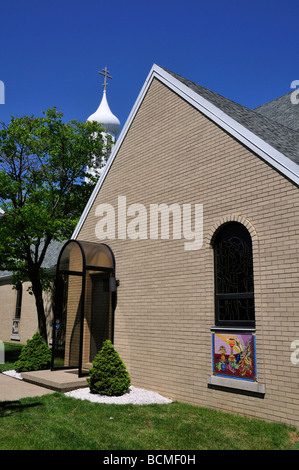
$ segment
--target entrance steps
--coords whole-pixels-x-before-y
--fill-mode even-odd
[[[26,382],[30,383],[63,393],[80,388],[84,388],[87,387],[87,377],[78,377],[78,369],[68,369],[66,370],[59,370],[53,371],[49,370],[45,370],[26,372],[21,373],[22,379]]]

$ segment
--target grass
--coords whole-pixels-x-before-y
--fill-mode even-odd
[[[271,423],[213,410],[176,402],[166,405],[107,405],[78,400],[59,393],[53,393],[42,397],[28,398],[11,402],[0,402],[0,450],[7,450],[175,450],[276,450],[299,449],[298,443],[299,435],[294,429],[282,424]],[[12,345],[10,353],[4,357],[16,360],[16,345]]]
[[[20,354],[21,350],[24,345],[19,343],[10,343],[6,342],[4,343],[5,353],[5,362],[4,364],[0,364],[0,372],[6,371],[14,368],[14,364],[17,360]]]
[[[169,405],[109,405],[92,403],[71,398],[59,393],[41,396],[43,397],[28,398],[13,402],[0,402],[1,421],[0,426],[0,450],[7,450],[191,450],[281,450],[290,449],[295,431],[285,425],[270,423],[176,402]]]

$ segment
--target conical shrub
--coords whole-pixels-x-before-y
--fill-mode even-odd
[[[14,367],[17,372],[22,372],[39,370],[46,369],[50,368],[51,358],[51,350],[38,332],[33,335],[32,339],[27,340],[26,345],[22,349],[18,359],[15,363]]]
[[[130,376],[123,361],[122,360],[110,340],[104,341],[102,349],[96,355],[92,364],[92,367],[89,372],[88,385],[90,389],[91,393],[110,396],[118,396],[122,395],[128,391],[130,384]]]

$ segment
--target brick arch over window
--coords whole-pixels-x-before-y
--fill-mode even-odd
[[[209,241],[214,253],[214,281],[215,303],[215,322],[216,326],[221,326],[232,327],[238,326],[255,327],[254,281],[253,260],[253,245],[257,240],[256,233],[252,225],[245,218],[238,216],[231,216],[224,218],[217,223],[210,232]]]
[[[220,228],[225,224],[232,222],[238,222],[246,227],[251,236],[253,252],[255,253],[258,248],[257,244],[258,240],[257,233],[253,225],[247,219],[240,215],[231,214],[233,215],[228,215],[223,217],[216,222],[211,228],[208,233],[207,240],[208,244],[213,247],[214,240]]]

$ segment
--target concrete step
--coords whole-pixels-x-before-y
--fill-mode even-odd
[[[46,370],[25,372],[21,373],[22,379],[26,382],[41,386],[46,388],[64,393],[75,389],[87,387],[87,377],[78,377],[78,370],[74,369],[69,369],[67,370],[58,370],[56,371]]]

